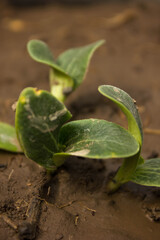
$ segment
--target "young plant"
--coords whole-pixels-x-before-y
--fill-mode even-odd
[[[69,94],[75,90],[82,82],[85,77],[86,72],[92,56],[96,49],[102,45],[106,41],[101,40],[83,47],[76,48],[70,49],[64,52],[55,60],[52,53],[47,44],[42,41],[38,40],[32,40],[28,42],[27,47],[29,54],[35,61],[48,65],[50,68],[50,72],[49,76],[50,80],[50,85],[51,93],[59,100],[63,102]]]
[[[46,91],[29,88],[24,89],[20,95],[17,105],[15,123],[16,133],[14,128],[7,124],[1,123],[0,128],[0,148],[14,152],[24,152],[26,156],[41,165],[49,171],[55,171],[57,167],[61,166],[66,158],[70,156],[81,156],[87,158],[101,159],[124,158],[124,162],[113,179],[108,185],[108,191],[113,192],[126,182],[131,181],[142,185],[153,186],[160,186],[160,159],[151,159],[144,162],[143,158],[140,156],[143,138],[143,133],[140,119],[135,102],[126,92],[116,87],[104,85],[99,87],[100,93],[109,98],[119,106],[126,116],[128,120],[128,130],[114,123],[103,120],[93,119],[89,119],[66,122],[70,120],[71,114],[66,108],[64,104],[57,100],[53,95]]]
[[[35,61],[40,62],[49,66],[50,68],[50,79],[51,93],[58,99],[63,102],[70,93],[74,90],[81,84],[83,80],[92,56],[95,50],[105,42],[104,40],[101,40],[86,46],[67,50],[59,56],[57,60],[55,60],[47,44],[39,40],[32,40],[27,43],[27,48],[30,55]],[[8,150],[15,152],[23,152],[17,140],[15,128],[3,122],[0,122],[0,149]]]
[[[135,139],[139,145],[139,150],[136,154],[129,157],[125,158],[122,165],[115,176],[112,180],[108,185],[108,191],[113,192],[117,189],[123,184],[129,181],[131,181],[141,185],[151,186],[155,186],[160,187],[160,158],[155,159],[151,159],[146,161],[141,157],[141,151],[143,139],[143,134],[141,122],[136,104],[135,100],[132,99],[127,93],[120,89],[112,86],[103,85],[99,87],[99,92],[117,104],[126,116],[128,121],[128,131]]]
[[[15,123],[17,135],[21,146],[26,156],[44,167],[48,170],[52,171],[62,164],[67,157],[71,155],[97,159],[101,158],[105,159],[108,158],[127,157],[135,155],[139,150],[139,145],[136,140],[128,131],[116,124],[103,120],[93,119],[89,119],[67,122],[71,117],[70,113],[63,104],[47,91],[32,89],[34,88],[27,88],[21,92],[16,109],[16,116]]]

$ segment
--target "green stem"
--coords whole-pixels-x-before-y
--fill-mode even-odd
[[[54,165],[58,168],[59,167],[62,165],[63,165],[64,161],[68,158],[69,155],[64,153],[56,153],[53,158]]]
[[[123,164],[122,164],[114,178],[108,183],[107,187],[107,191],[108,193],[112,193],[116,191],[121,185],[129,181],[130,181],[130,177],[132,176],[136,169],[138,164],[139,164],[140,152],[140,150],[137,154],[131,157],[124,159]]]
[[[51,94],[55,97],[61,102],[64,103],[64,102],[66,98],[66,97],[63,93],[63,87],[60,85],[53,85],[55,86],[51,86]]]
[[[72,79],[68,76],[56,70],[51,68],[50,70],[50,74],[49,76],[50,80],[50,84],[51,94],[56,97],[59,101],[63,102],[65,101],[67,96],[73,91],[73,86],[74,84]]]
[[[53,159],[53,165],[49,168],[50,167],[46,168],[47,172],[47,173],[52,175],[57,169],[59,167],[62,165],[63,165],[64,161],[67,159],[68,155],[63,154],[59,153],[55,153],[57,154],[54,154],[52,161]]]

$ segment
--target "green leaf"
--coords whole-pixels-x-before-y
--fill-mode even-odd
[[[68,94],[72,92],[74,84],[73,80],[72,79],[61,67],[57,65],[53,57],[52,53],[47,44],[42,41],[38,40],[30,40],[27,45],[28,52],[32,59],[33,59],[38,62],[48,65],[50,68],[51,66],[50,75],[50,86],[52,95],[62,102],[64,102],[65,99]]]
[[[134,182],[141,185],[149,186],[153,186],[160,187],[160,158],[156,158],[158,159],[154,159],[146,160],[145,163],[138,166],[135,172],[130,179],[130,181]]]
[[[53,170],[55,167],[53,159],[54,157],[54,153],[59,152],[59,147],[57,142],[59,130],[61,126],[71,118],[71,114],[69,112],[62,103],[61,103],[54,97],[46,91],[38,90],[31,88],[27,88],[22,91],[19,98],[16,110],[16,129],[19,140],[22,147],[26,156],[31,159],[43,166],[49,170]]]
[[[126,116],[128,120],[128,129],[130,132],[136,139],[142,146],[143,136],[142,126],[139,114],[134,100],[124,91],[116,87],[108,85],[103,85],[98,88],[100,93],[108,98],[114,102],[119,106]]]
[[[1,122],[0,123],[0,149],[1,149],[13,152],[22,152],[22,150],[17,139],[15,128],[8,124]]]
[[[58,57],[57,61],[55,61],[51,52],[47,44],[42,41],[38,40],[32,40],[28,42],[27,47],[30,56],[36,61],[47,65],[51,67],[50,74],[50,82],[51,92],[56,98],[62,102],[64,102],[65,98],[76,88],[80,85],[84,78],[88,66],[91,58],[95,50],[104,43],[104,40],[101,40],[87,46],[68,50],[63,53]]]
[[[40,40],[30,40],[27,45],[27,48],[28,52],[32,59],[33,59],[38,62],[45,64],[67,75],[63,70],[63,69],[58,66],[55,61],[51,51],[48,46],[47,44]]]
[[[61,54],[56,61],[59,66],[73,79],[74,83],[74,89],[78,87],[80,85],[84,78],[89,64],[92,56],[95,50],[103,44],[104,44],[105,41],[104,40],[100,40],[100,41],[95,42],[86,46],[70,49]]]
[[[135,139],[128,131],[116,124],[103,120],[91,119],[86,120],[82,120],[70,122],[62,126],[60,131],[59,142],[63,151],[67,154],[78,156],[84,156],[90,158],[118,158],[131,156],[135,154],[139,151],[139,145]]]

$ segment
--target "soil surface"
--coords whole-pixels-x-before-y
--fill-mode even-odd
[[[142,153],[144,158],[160,156],[159,140],[160,136],[147,129],[158,129],[160,121],[159,111],[160,107],[160,70],[159,66],[160,60],[160,4],[156,3],[133,2],[127,1],[120,3],[114,1],[106,3],[74,6],[66,5],[49,5],[32,8],[15,8],[7,6],[1,1],[0,6],[0,121],[5,121],[14,125],[14,114],[11,107],[18,97],[22,89],[28,86],[49,89],[48,78],[48,68],[31,60],[26,52],[26,44],[29,39],[36,38],[46,41],[50,46],[56,56],[67,48],[81,46],[95,41],[99,39],[106,39],[106,44],[97,51],[92,61],[85,82],[67,99],[67,106],[73,115],[73,119],[79,119],[92,117],[114,121],[126,127],[126,122],[124,116],[113,104],[98,93],[97,87],[102,84],[110,84],[121,88],[128,92],[133,98],[137,100],[144,128],[144,143]],[[151,240],[160,240],[160,189],[140,186],[132,183],[125,184],[119,191],[112,195],[106,195],[106,183],[111,175],[115,173],[121,163],[121,160],[90,160],[79,158],[69,158],[61,168],[50,178],[45,174],[44,170],[31,161],[27,159],[21,154],[11,154],[0,150],[0,240],[32,239],[43,240]],[[112,18],[118,15],[118,20]]]

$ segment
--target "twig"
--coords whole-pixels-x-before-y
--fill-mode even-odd
[[[6,223],[12,228],[17,231],[18,227],[11,219],[4,214],[0,215],[0,216],[4,221]]]
[[[46,199],[38,197],[38,199],[45,202],[46,204],[47,205],[54,206],[58,208],[58,209],[62,209],[71,205],[78,200],[73,200],[68,203],[67,203],[63,205],[59,205],[51,203],[49,203]]]
[[[61,209],[67,207],[71,205],[75,202],[77,201],[75,200],[74,200],[70,201],[70,202],[60,206],[56,205],[57,207]]]
[[[37,197],[38,199],[44,202],[45,202],[46,205],[55,206],[57,207],[57,205],[50,203],[45,199],[40,197]]]
[[[158,135],[160,135],[160,129],[156,129],[146,128],[144,129],[144,133]]]
[[[51,187],[49,185],[47,192],[47,196],[49,196],[51,189]]]
[[[86,206],[84,206],[85,210],[86,208],[87,210],[92,212],[93,215],[94,213],[95,215],[96,211],[97,210],[89,208]]]
[[[77,226],[78,225],[79,215],[76,215],[75,220],[75,226]]]
[[[14,171],[14,169],[12,169],[8,177],[8,180],[9,182]]]

